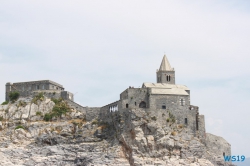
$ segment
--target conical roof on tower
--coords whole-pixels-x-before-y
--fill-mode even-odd
[[[165,54],[162,60],[161,65],[159,69],[159,71],[168,71],[173,70],[171,67],[169,62]]]

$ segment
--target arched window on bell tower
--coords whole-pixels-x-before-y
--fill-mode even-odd
[[[167,82],[170,82],[170,75],[167,75],[166,78]]]

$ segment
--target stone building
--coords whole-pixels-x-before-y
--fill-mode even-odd
[[[15,91],[19,92],[21,98],[22,97],[27,97],[32,95],[36,95],[37,93],[44,92],[45,95],[52,98],[58,98],[62,97],[64,99],[68,99],[74,101],[74,97],[73,93],[66,91],[65,91],[63,86],[55,82],[48,80],[42,80],[38,81],[21,82],[13,83],[9,83],[11,82],[6,83],[6,89],[5,100],[8,101],[9,99],[9,93]]]
[[[217,140],[220,138],[216,136],[210,136],[208,140],[206,137],[205,123],[205,119],[204,115],[199,115],[199,107],[195,106],[190,103],[190,90],[187,86],[183,85],[179,85],[175,84],[175,70],[171,66],[165,54],[164,56],[159,69],[156,73],[156,83],[143,83],[141,88],[130,87],[125,90],[120,94],[120,98],[119,100],[105,106],[101,107],[100,114],[101,119],[109,123],[111,122],[110,115],[119,112],[128,112],[132,109],[139,110],[143,110],[147,112],[152,111],[155,113],[156,118],[164,124],[167,118],[162,116],[171,113],[175,117],[178,124],[182,124],[189,128],[191,133],[202,141],[202,143],[210,145],[212,139]],[[231,155],[231,147],[228,142],[221,150],[223,155]]]

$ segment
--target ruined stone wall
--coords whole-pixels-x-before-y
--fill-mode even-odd
[[[198,135],[202,142],[203,143],[205,143],[206,137],[205,121],[205,119],[204,115],[199,115],[198,124],[198,129],[199,135]]]
[[[86,107],[86,120],[88,121],[92,121],[94,119],[98,119],[99,117],[100,112],[101,108],[99,107]]]
[[[6,83],[6,95],[5,97],[7,102],[10,99],[8,98],[9,92],[15,91],[19,92],[21,98],[22,97],[26,97],[32,95],[33,91],[46,90],[53,90],[58,91],[58,90],[62,91],[64,90],[63,86],[59,84],[49,80],[43,80],[39,81],[26,82],[12,83]]]

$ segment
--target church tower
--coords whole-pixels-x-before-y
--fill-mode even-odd
[[[171,84],[175,84],[175,73],[174,68],[171,68],[170,64],[166,56],[165,54],[162,60],[161,65],[159,69],[159,71],[158,69],[156,73],[157,79],[157,83],[164,83]]]

